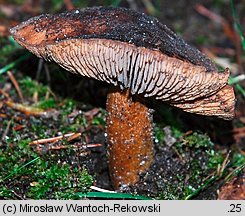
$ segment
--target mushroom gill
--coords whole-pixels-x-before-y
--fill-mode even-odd
[[[76,10],[55,15],[42,15],[31,19],[11,29],[12,34],[16,41],[39,57],[58,63],[60,66],[73,73],[103,81],[116,86],[108,93],[107,102],[107,134],[109,167],[114,186],[118,189],[122,186],[133,184],[139,180],[139,173],[146,171],[151,164],[153,157],[152,114],[143,101],[150,97],[180,108],[185,111],[205,115],[210,115],[229,120],[234,117],[234,104],[235,98],[233,88],[227,84],[229,75],[229,69],[219,73],[214,64],[201,52],[187,44],[179,37],[156,19],[128,9],[116,8],[95,7],[81,10]]]

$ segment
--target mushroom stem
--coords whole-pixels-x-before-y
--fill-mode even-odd
[[[108,152],[109,168],[112,182],[115,189],[122,189],[123,187],[135,184],[139,179],[139,174],[145,172],[150,166],[153,160],[153,146],[152,123],[152,115],[146,106],[138,100],[134,100],[129,90],[120,91],[115,89],[108,93],[107,100],[107,132]]]

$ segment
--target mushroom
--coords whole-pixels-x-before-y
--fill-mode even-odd
[[[80,10],[75,10],[54,15],[45,14],[30,19],[11,29],[11,33],[17,42],[39,57],[55,62],[70,72],[109,83],[112,87],[108,94],[106,106],[107,114],[107,135],[109,168],[112,181],[115,189],[122,189],[122,187],[135,184],[139,179],[139,175],[148,170],[153,160],[154,153],[153,146],[152,111],[148,105],[151,98],[182,109],[187,112],[217,117],[228,120],[232,119],[234,115],[234,103],[235,99],[233,88],[227,84],[230,71],[226,68],[224,72],[219,72],[212,61],[199,51],[189,45],[166,26],[160,23],[157,19],[129,9],[108,7],[94,7]]]

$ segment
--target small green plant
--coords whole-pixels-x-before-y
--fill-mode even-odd
[[[143,196],[137,195],[126,193],[118,193],[100,192],[92,192],[84,193],[78,192],[77,195],[80,198],[85,198],[102,199],[124,199],[141,200],[151,200],[151,198]]]
[[[102,125],[104,128],[106,124],[105,117],[105,110],[103,110],[101,109],[99,114],[95,116],[92,120],[92,124],[95,125]]]
[[[210,139],[206,134],[202,134],[195,132],[194,133],[190,135],[183,139],[186,141],[186,145],[187,145],[191,148],[197,148],[197,149],[201,148],[208,149],[212,147],[213,147],[214,144],[212,143]]]
[[[33,80],[29,77],[25,77],[27,78],[24,78],[19,81],[20,87],[22,89],[23,93],[26,97],[33,97],[34,93],[37,93],[39,98],[45,98],[46,95],[49,90],[48,87],[41,84],[36,81]]]
[[[86,169],[84,168],[80,170],[76,168],[71,169],[67,164],[61,165],[52,164],[50,168],[46,162],[42,162],[43,172],[41,169],[36,175],[34,181],[31,185],[28,195],[31,197],[35,197],[35,199],[45,199],[45,197],[50,196],[50,198],[59,199],[72,199],[76,198],[75,191],[87,192],[91,185],[92,185],[93,179],[88,173]]]
[[[162,127],[157,124],[154,126],[154,130],[155,142],[158,143],[163,143],[164,141],[164,139],[165,135]]]

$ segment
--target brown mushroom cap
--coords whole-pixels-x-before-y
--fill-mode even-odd
[[[206,115],[214,115],[226,119],[231,119],[234,115],[234,93],[232,87],[227,86],[229,71],[228,69],[223,72],[218,72],[214,64],[198,50],[188,45],[179,37],[156,19],[128,9],[107,7],[96,7],[80,10],[75,10],[55,15],[43,15],[29,19],[29,20],[11,29],[11,33],[19,43],[38,56],[57,63],[64,68],[72,72],[110,83],[120,87],[122,89],[130,89],[132,94],[139,94],[145,97],[152,97],[181,108],[186,111]],[[218,97],[213,97],[213,95],[219,92]]]
[[[24,45],[29,46],[43,46],[64,40],[73,38],[88,39],[94,38],[115,40],[129,43],[139,47],[144,47],[153,50],[159,50],[163,53],[169,56],[173,56],[180,59],[186,60],[196,65],[204,66],[209,71],[217,70],[216,69],[212,62],[207,58],[201,52],[185,43],[183,39],[179,37],[166,26],[161,23],[155,18],[146,15],[126,8],[100,7],[93,7],[80,10],[75,10],[55,15],[42,15],[32,18],[11,30],[12,34],[20,41],[23,40]]]

